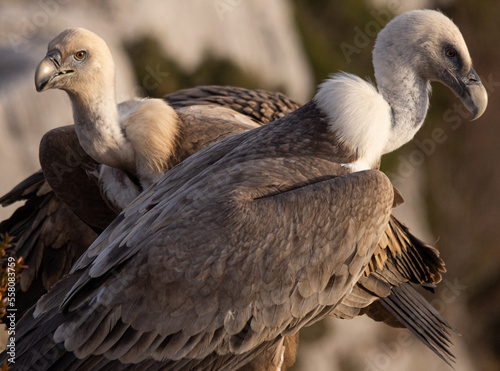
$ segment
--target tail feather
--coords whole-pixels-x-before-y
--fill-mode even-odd
[[[436,318],[440,326],[430,326],[425,328],[426,332],[436,341],[441,341],[447,345],[452,345],[450,338],[449,340],[450,332],[447,330],[452,329],[450,324],[446,322],[442,316],[430,305],[424,308],[419,308],[419,303],[418,298],[406,295],[399,298],[409,307],[417,308],[413,314],[415,314],[415,318],[423,325],[429,323],[433,324]]]
[[[405,283],[397,287],[392,288],[390,296],[380,299],[380,303],[391,313],[420,340],[445,362],[452,367],[451,363],[455,363],[455,358],[450,349],[452,342],[450,338],[450,330],[458,334],[458,333],[439,313],[436,309],[409,284]]]

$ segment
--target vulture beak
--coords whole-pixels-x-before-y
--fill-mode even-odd
[[[41,92],[50,88],[49,84],[55,77],[74,71],[65,71],[61,69],[61,65],[62,57],[60,51],[54,50],[48,53],[45,57],[39,64],[36,70],[35,75],[35,83],[37,92]]]
[[[488,97],[487,92],[475,70],[472,67],[466,77],[458,80],[453,89],[453,90],[460,99],[467,109],[471,112],[473,116],[471,120],[472,121],[480,117],[486,109],[488,102]]]

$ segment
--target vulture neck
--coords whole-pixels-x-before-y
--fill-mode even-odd
[[[431,90],[430,82],[422,77],[418,76],[416,72],[410,69],[399,69],[395,68],[389,71],[389,68],[384,68],[381,73],[377,73],[377,67],[375,64],[375,73],[378,89],[380,93],[389,104],[391,108],[392,118],[392,125],[388,140],[383,152],[385,154],[397,149],[411,140],[423,124],[429,105],[429,97]],[[385,66],[394,66],[394,63],[387,61]]]
[[[100,163],[127,171],[135,172],[134,150],[132,146],[120,124],[117,104],[115,99],[114,82],[109,89],[109,84],[101,83],[99,87],[92,91],[96,93],[79,94],[72,92],[68,92],[72,103],[75,126],[75,130],[79,141],[84,151],[96,161]]]

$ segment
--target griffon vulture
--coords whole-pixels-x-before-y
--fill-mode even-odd
[[[434,274],[428,267],[418,267],[418,254],[408,261],[379,246],[389,225],[395,225],[390,213],[396,197],[389,179],[377,169],[381,155],[396,149],[412,138],[424,121],[429,101],[430,81],[440,81],[456,93],[477,119],[488,105],[486,92],[473,68],[467,47],[457,27],[442,14],[434,11],[411,11],[394,18],[379,34],[374,51],[374,66],[378,90],[371,84],[350,74],[336,74],[322,84],[313,100],[294,112],[270,124],[225,139],[193,155],[165,174],[154,186],[146,190],[121,213],[80,258],[67,277],[58,282],[17,325],[16,368],[104,370],[111,369],[229,370],[240,367],[271,350],[279,370],[283,362],[283,339],[329,315],[347,319],[364,312],[382,320],[390,312],[446,361],[450,359],[447,324],[408,283]]]
[[[175,149],[180,146],[175,142],[180,141],[183,147],[183,136],[193,135],[192,130],[202,142],[207,125],[181,126],[184,117],[166,102],[160,99],[131,100],[117,104],[115,97],[115,70],[113,58],[104,40],[90,31],[78,27],[64,31],[49,43],[47,55],[38,65],[35,75],[35,83],[37,91],[44,91],[48,89],[60,89],[66,91],[72,103],[75,130],[81,147],[95,161],[104,165],[100,169],[100,181],[104,183],[102,187],[113,207],[120,211],[132,201],[141,191],[149,186],[177,162]],[[234,111],[221,113],[219,107],[214,107],[213,111],[206,108],[202,110],[204,120],[229,120],[248,129],[258,126],[245,116],[238,115],[234,117]],[[188,111],[189,116],[197,113]]]

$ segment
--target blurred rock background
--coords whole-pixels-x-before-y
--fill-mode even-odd
[[[348,2],[325,0],[149,0],[140,2],[129,0],[37,0],[0,0],[0,195],[38,169],[38,144],[43,134],[52,128],[72,123],[71,108],[65,93],[53,90],[37,95],[33,81],[35,68],[44,55],[49,41],[66,27],[85,27],[101,35],[111,48],[117,67],[117,99],[123,100],[133,96],[159,96],[179,89],[202,84],[226,84],[281,91],[300,102],[306,102],[313,96],[317,85],[331,73],[342,70],[373,79],[371,52],[377,33],[387,21],[402,11],[417,8],[439,8],[458,24],[467,42],[477,70],[489,93],[490,102],[485,116],[471,124],[460,103],[447,88],[435,84],[427,123],[411,143],[383,159],[383,168],[403,194],[407,202],[398,209],[399,216],[419,235],[439,248],[447,264],[448,272],[439,288],[429,299],[461,332],[462,337],[455,337],[456,370],[500,370],[500,253],[497,245],[500,237],[500,173],[496,165],[500,155],[500,128],[494,119],[499,115],[500,67],[500,25],[500,3],[495,0],[468,1],[464,0],[356,0]],[[298,362],[293,370],[338,371],[421,370],[447,370],[447,366],[404,330],[395,330],[361,317],[351,321],[327,320],[302,331]],[[2,220],[12,213],[13,207],[0,210]],[[441,133],[437,142],[435,130]]]

